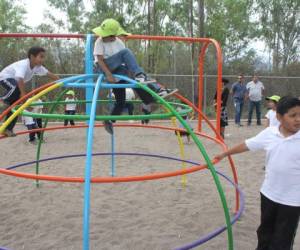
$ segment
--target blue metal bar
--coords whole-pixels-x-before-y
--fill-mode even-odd
[[[93,74],[93,53],[92,55],[93,47],[93,35],[91,34],[87,34],[86,40],[85,57],[85,74],[90,75],[88,74]],[[93,96],[93,89],[89,88],[87,88],[86,91],[86,100],[88,101],[92,100]],[[91,105],[90,103],[86,103],[86,113],[87,115],[90,114],[91,110]],[[92,80],[92,77],[88,78],[86,78],[88,83],[89,82]]]
[[[84,215],[83,222],[83,249],[85,250],[89,250],[89,221],[90,199],[90,183],[91,175],[92,159],[93,137],[95,119],[98,95],[101,86],[101,82],[103,78],[103,75],[100,75],[97,81],[92,101],[90,117],[89,122],[88,132],[87,139],[86,162],[85,172],[84,195],[84,212],[83,217]]]

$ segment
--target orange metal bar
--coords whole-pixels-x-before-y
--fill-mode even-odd
[[[197,129],[200,133],[202,129],[202,115],[200,115],[202,112],[203,104],[203,80],[204,66],[205,54],[207,49],[209,45],[209,43],[205,43],[202,47],[200,53],[199,52],[198,65],[199,74],[198,83],[198,110],[202,111],[200,112],[198,112],[198,127]]]

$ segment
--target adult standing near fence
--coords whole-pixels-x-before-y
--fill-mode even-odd
[[[258,80],[258,76],[257,75],[253,75],[252,81],[248,82],[246,86],[248,93],[249,102],[248,115],[248,120],[247,125],[250,126],[251,124],[253,111],[255,106],[256,111],[257,125],[261,125],[261,102],[264,91],[264,86],[262,82]]]
[[[245,99],[247,94],[247,90],[245,85],[244,82],[244,78],[243,74],[239,74],[241,75],[238,75],[238,81],[233,84],[231,89],[231,93],[233,97],[235,112],[235,124],[240,127],[241,125],[242,127],[241,120],[242,112],[244,104]]]

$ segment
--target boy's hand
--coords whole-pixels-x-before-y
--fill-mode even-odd
[[[226,154],[224,153],[217,155],[213,158],[216,159],[217,161],[221,161],[225,156],[226,158]]]
[[[114,78],[112,74],[107,74],[106,77],[107,81],[111,83],[116,83],[117,82],[115,78]]]

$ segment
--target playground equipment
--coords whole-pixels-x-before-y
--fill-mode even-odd
[[[93,39],[93,35],[86,35],[85,74],[62,79],[57,82],[44,85],[32,91],[18,101],[1,114],[0,119],[1,121],[7,112],[13,108],[14,114],[0,126],[0,132],[3,132],[6,127],[16,116],[20,115],[43,118],[46,119],[45,127],[38,131],[45,131],[57,129],[61,129],[61,127],[46,128],[47,122],[50,118],[61,119],[67,118],[65,116],[51,113],[60,102],[60,100],[68,88],[84,88],[86,92],[86,115],[81,115],[67,116],[75,120],[81,120],[88,121],[88,125],[74,127],[87,127],[87,145],[86,154],[78,155],[64,155],[40,160],[41,141],[39,142],[36,161],[22,163],[12,166],[0,169],[0,173],[29,179],[42,180],[65,182],[84,182],[83,246],[84,250],[89,250],[89,223],[90,201],[90,186],[91,182],[99,183],[108,182],[127,182],[148,180],[183,175],[208,168],[211,173],[215,183],[223,206],[226,223],[226,226],[221,227],[213,232],[194,242],[178,248],[179,249],[190,249],[203,243],[227,229],[228,241],[228,249],[233,249],[233,239],[231,225],[238,219],[242,212],[243,208],[243,197],[237,185],[237,179],[232,159],[229,158],[233,172],[234,182],[221,173],[216,171],[213,164],[217,163],[210,160],[198,136],[203,136],[216,142],[226,148],[220,135],[221,88],[221,73],[222,69],[221,50],[217,42],[213,39],[195,38],[140,36],[131,36],[130,39],[143,39],[173,41],[195,42],[199,42],[203,43],[199,58],[199,80],[198,84],[199,94],[199,98],[198,107],[194,106],[191,102],[179,94],[175,94],[175,97],[185,103],[186,105],[167,102],[146,86],[122,75],[116,75],[114,76],[126,82],[126,84],[112,84],[105,82],[103,74],[93,74],[92,70],[93,64],[92,51]],[[93,154],[93,138],[95,125],[95,121],[114,120],[165,119],[175,117],[183,125],[186,131],[190,133],[193,140],[206,161],[206,165],[195,162],[162,155],[138,154],[133,154],[140,156],[156,158],[163,158],[193,165],[189,168],[184,165],[182,169],[169,172],[165,172],[150,174],[142,176],[115,176],[115,166],[114,159],[115,155],[132,155],[131,153],[125,153],[115,152],[115,147],[114,134],[111,138],[111,177],[91,177],[92,156],[101,155],[108,155],[103,153]],[[97,104],[103,100],[98,100],[99,91],[113,88],[142,88],[153,96],[157,102],[165,108],[166,112],[161,114],[144,115],[134,116],[103,116],[96,115]],[[204,56],[209,44],[213,44],[217,52],[218,75],[217,90],[217,110],[216,129],[202,113],[203,75]],[[86,155],[85,177],[48,176],[39,174],[39,162],[74,157],[82,157]],[[47,104],[51,105],[49,114],[36,114],[25,111],[26,107],[33,105],[34,101],[58,88],[65,88],[54,102]],[[230,219],[226,198],[221,186],[218,175],[222,176],[234,186],[236,191],[236,201],[235,216]],[[83,35],[60,35],[46,34],[40,35],[30,34],[0,34],[0,37],[50,37],[83,38]],[[194,133],[182,117],[193,110],[198,114],[198,128]],[[36,174],[23,173],[12,169],[32,164],[36,164]],[[208,136],[201,132],[201,127],[203,118],[215,133],[215,138]],[[156,126],[146,126],[134,124],[127,124],[126,126],[155,128],[159,129],[176,130],[179,128]],[[179,112],[175,110],[174,105],[180,105],[184,108]],[[17,106],[19,104],[27,99],[24,104]],[[124,126],[126,125],[118,124],[114,126]],[[21,132],[17,134],[28,133],[26,132]],[[183,183],[186,181],[183,176]],[[241,206],[239,201],[241,196]]]

